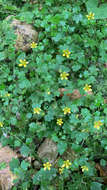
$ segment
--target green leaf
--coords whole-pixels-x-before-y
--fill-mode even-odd
[[[11,171],[15,172],[14,171],[14,169],[19,167],[19,163],[20,164],[18,159],[14,158],[12,158],[11,162],[9,164]]]
[[[33,122],[29,124],[29,131],[35,133],[38,128],[38,125],[35,123]]]
[[[53,133],[52,135],[52,139],[54,142],[58,142],[59,139],[58,138],[56,134],[57,133]]]
[[[65,151],[67,148],[67,143],[62,141],[60,141],[57,146],[58,151],[61,156]]]
[[[105,107],[104,112],[107,116],[107,108],[106,109]]]
[[[27,138],[26,140],[26,144],[28,144],[28,145],[32,143],[32,138]]]
[[[57,64],[61,64],[63,60],[63,57],[60,55],[56,55],[56,60]]]
[[[103,185],[97,182],[92,182],[91,185],[91,190],[102,190],[101,186]]]
[[[55,112],[54,111],[51,107],[48,112],[45,116],[45,121],[50,121],[54,119]]]
[[[25,21],[29,23],[32,21],[34,14],[30,11],[31,12],[26,11],[25,13],[25,11],[21,13],[17,16],[21,19],[19,20]]]
[[[59,24],[59,23],[61,19],[61,18],[60,14],[56,14],[55,16],[51,16],[49,20],[51,23],[55,24]]]
[[[95,104],[98,108],[102,103],[103,105],[103,99],[101,94],[100,93],[96,95],[95,100]]]
[[[0,61],[3,61],[6,57],[5,56],[5,52],[0,52]]]
[[[0,165],[0,170],[2,170],[6,168],[7,167],[5,162],[1,162]]]
[[[81,69],[81,65],[73,65],[72,68],[72,70],[76,72],[77,71]]]
[[[30,154],[30,148],[28,146],[24,145],[23,145],[20,150],[21,154],[26,157]]]
[[[77,24],[81,21],[82,21],[83,16],[81,15],[83,14],[79,14],[77,15],[75,14],[73,18],[73,19]]]
[[[16,147],[20,147],[21,143],[20,141],[16,140],[15,139],[14,146]]]
[[[26,88],[30,88],[31,86],[30,81],[26,79],[22,80],[24,81],[21,80],[19,84],[19,88],[23,89]]]
[[[29,163],[24,160],[21,162],[21,168],[25,171],[28,169],[29,165]]]
[[[100,161],[101,166],[106,166],[106,160],[102,159]]]
[[[46,183],[46,180],[50,181],[54,178],[56,177],[56,169],[55,168],[51,168],[50,172],[49,170],[44,171],[43,167],[42,169],[37,172],[33,177],[33,184],[40,184],[38,183],[42,181],[43,183],[45,181]]]
[[[32,113],[27,113],[26,116],[29,120],[30,119],[32,118]]]
[[[3,136],[2,135],[1,140],[2,146],[6,146],[7,145],[9,141],[7,137]]]
[[[61,40],[63,38],[62,33],[58,33],[55,37],[51,38],[56,42],[57,42]]]
[[[16,116],[15,118],[14,116],[10,118],[10,121],[12,125],[16,125],[17,121]]]

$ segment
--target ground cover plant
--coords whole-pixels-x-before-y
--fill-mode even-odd
[[[107,94],[107,22],[106,18],[102,18],[100,11],[100,6],[104,5],[105,1],[100,2],[96,1],[96,15],[91,9],[92,5],[92,1],[80,0],[46,0],[42,1],[20,0],[0,0],[0,83],[0,140],[3,146],[9,145],[13,150],[17,150],[21,158],[17,159],[13,159],[10,163],[10,169],[17,177],[14,182],[13,190],[29,190],[33,189],[48,190],[107,190],[107,176],[106,172],[107,158],[107,106],[106,102]],[[13,15],[13,17],[20,20],[33,25],[38,33],[38,39],[37,43],[31,41],[31,47],[29,51],[25,52],[21,50],[16,51],[14,46],[16,38],[13,30],[6,19],[8,15]],[[53,140],[57,145],[58,156],[55,162],[50,163],[48,159],[39,159],[37,154],[38,146],[47,138]],[[40,161],[40,169],[35,169],[34,164],[34,160]]]

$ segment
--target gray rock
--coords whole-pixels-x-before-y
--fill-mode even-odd
[[[26,52],[30,49],[32,48],[30,46],[32,42],[37,42],[38,37],[38,33],[33,27],[31,24],[27,24],[26,22],[22,22],[18,20],[13,18],[13,15],[11,15],[7,17],[6,20],[10,22],[10,28],[11,26],[14,30],[14,34],[15,33],[17,37],[15,45],[16,50],[22,50]]]
[[[57,146],[55,142],[54,142],[50,139],[46,138],[48,139],[45,139],[45,140],[40,146],[37,153],[38,153],[38,156],[42,159],[46,159],[47,158],[50,163],[53,163],[56,159],[58,154],[57,150]]]

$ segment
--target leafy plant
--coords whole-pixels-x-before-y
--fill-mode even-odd
[[[107,105],[103,102],[107,95],[107,80],[105,63],[107,63],[107,43],[106,36],[107,32],[106,19],[106,14],[101,15],[106,9],[103,4],[97,9],[98,1],[94,1],[74,0],[70,1],[66,0],[62,1],[49,0],[43,1],[13,1],[0,0],[0,5],[2,8],[0,13],[1,17],[0,26],[0,100],[0,138],[1,142],[4,146],[9,145],[11,148],[16,149],[20,152],[21,158],[12,160],[10,164],[10,169],[19,178],[14,180],[14,184],[13,190],[17,190],[34,189],[36,185],[40,190],[79,189],[77,190],[99,189],[106,190],[106,186],[103,179],[99,174],[96,168],[96,161],[103,164],[106,162],[107,146],[107,136],[106,132],[107,120]],[[31,23],[39,33],[37,45],[28,52],[16,51],[14,46],[16,37],[13,30],[9,27],[9,23],[4,18],[9,15],[11,11],[17,19]],[[57,143],[58,159],[55,163],[52,163],[51,169],[45,171],[43,167],[44,160],[39,160],[37,153],[38,147],[45,138],[49,138]],[[38,159],[41,163],[41,168],[37,170],[34,167],[34,160]],[[65,167],[64,163],[67,159],[71,164],[69,168]],[[5,163],[1,163],[1,168],[5,167]],[[64,153],[69,156],[64,160]],[[26,64],[24,66],[22,62]]]

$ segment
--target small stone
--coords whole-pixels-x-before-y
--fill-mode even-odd
[[[40,161],[35,160],[34,163],[34,168],[36,169],[40,169],[41,165],[39,162]]]
[[[50,139],[46,138],[48,139],[45,139],[45,140],[40,146],[37,153],[38,153],[39,156],[42,160],[47,159],[49,159],[47,160],[51,163],[55,163],[54,162],[56,159],[58,154],[57,149],[57,144]]]
[[[13,18],[13,15],[11,15],[7,17],[6,20],[9,21],[10,21],[10,27],[13,28],[14,32],[15,33],[17,37],[15,45],[16,50],[19,51],[17,50],[22,50],[26,52],[30,50],[31,48],[30,46],[32,42],[37,42],[38,37],[38,33],[35,29],[31,24],[27,24],[26,22],[23,22]]]

